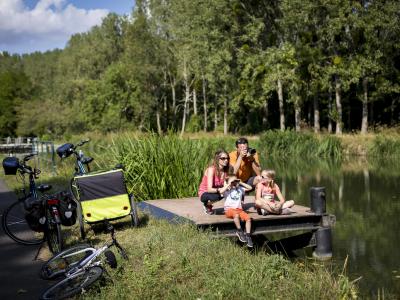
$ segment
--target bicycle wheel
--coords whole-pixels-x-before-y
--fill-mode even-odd
[[[80,244],[75,246],[74,246],[63,251],[54,256],[50,259],[44,264],[43,264],[40,272],[40,276],[44,279],[52,279],[64,275],[67,270],[68,270],[81,260],[85,258],[91,254],[94,251],[88,248],[91,248],[91,246],[87,244]],[[76,253],[78,252],[87,248],[87,251]]]
[[[25,210],[24,206],[23,201],[19,201],[14,203],[5,210],[2,216],[2,226],[5,233],[12,239],[16,242],[21,244],[28,245],[38,245],[44,241],[44,232],[35,232],[31,230],[25,218]]]
[[[77,214],[79,223],[81,238],[84,240],[86,236],[84,226],[84,222],[82,212],[82,210],[79,199],[79,189],[73,177],[70,182],[70,192],[77,204]]]
[[[42,294],[41,299],[45,300],[50,299],[64,299],[80,293],[82,292],[82,290],[88,287],[92,284],[102,275],[103,271],[101,267],[97,266],[93,266],[81,272],[75,274],[70,277],[64,279],[60,281],[48,289]]]
[[[136,200],[135,202],[133,196],[130,196],[129,198],[131,206],[131,218],[132,224],[135,228],[136,227],[139,225],[139,220],[138,216]]]
[[[46,236],[47,242],[52,253],[57,253],[61,251],[63,246],[63,242],[61,229],[61,225],[55,221],[49,209],[46,209],[46,217],[47,221]]]

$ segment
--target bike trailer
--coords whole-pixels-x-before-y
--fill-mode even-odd
[[[123,172],[122,170],[113,170],[106,172],[76,176],[75,179],[79,192],[79,200],[83,219],[88,223],[94,223],[102,221],[121,218],[134,213],[132,206],[133,201],[129,196],[126,189]]]

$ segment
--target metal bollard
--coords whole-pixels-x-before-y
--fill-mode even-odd
[[[316,240],[316,247],[313,253],[314,257],[320,260],[327,260],[331,258],[332,256],[332,239],[331,228],[327,227],[325,228],[321,228],[317,230],[315,234]]]
[[[325,187],[311,187],[310,192],[311,212],[315,213],[317,215],[321,215],[325,214],[326,210],[326,208]]]

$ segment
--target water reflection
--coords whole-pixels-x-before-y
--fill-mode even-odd
[[[336,215],[337,222],[333,230],[333,240],[334,262],[342,267],[345,259],[349,255],[347,273],[351,279],[362,278],[359,284],[362,294],[375,297],[384,290],[385,298],[400,298],[400,236],[399,232],[400,222],[400,160],[369,160],[352,158],[344,161],[309,159],[302,158],[285,160],[268,157],[261,162],[263,166],[275,169],[277,173],[277,181],[287,199],[294,199],[298,204],[309,206],[309,189],[313,186],[325,186],[327,194],[327,211]]]

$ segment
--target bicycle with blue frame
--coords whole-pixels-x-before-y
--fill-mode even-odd
[[[59,208],[60,199],[58,194],[51,195],[43,193],[52,189],[51,185],[46,184],[36,185],[35,179],[39,179],[40,169],[30,167],[27,163],[37,154],[30,154],[23,157],[22,162],[16,157],[6,157],[3,161],[3,168],[6,175],[17,175],[22,179],[23,185],[22,190],[23,196],[13,203],[3,212],[2,219],[2,226],[5,233],[16,242],[25,245],[37,245],[47,240],[50,250],[54,253],[60,251],[63,246],[63,238],[61,228],[61,222]],[[28,175],[28,193],[26,189],[25,175]],[[37,195],[39,191],[42,195]]]
[[[105,220],[115,220],[130,215],[133,226],[138,226],[139,222],[136,205],[132,194],[128,194],[125,183],[123,171],[121,164],[112,170],[100,172],[90,172],[90,164],[94,159],[91,157],[86,157],[81,149],[77,149],[90,141],[88,140],[82,140],[76,145],[67,143],[57,148],[56,152],[62,159],[73,155],[75,158],[75,171],[74,176],[70,182],[70,191],[78,205],[78,217],[81,236],[84,240],[86,235],[84,225],[89,223],[89,225],[102,222]]]

